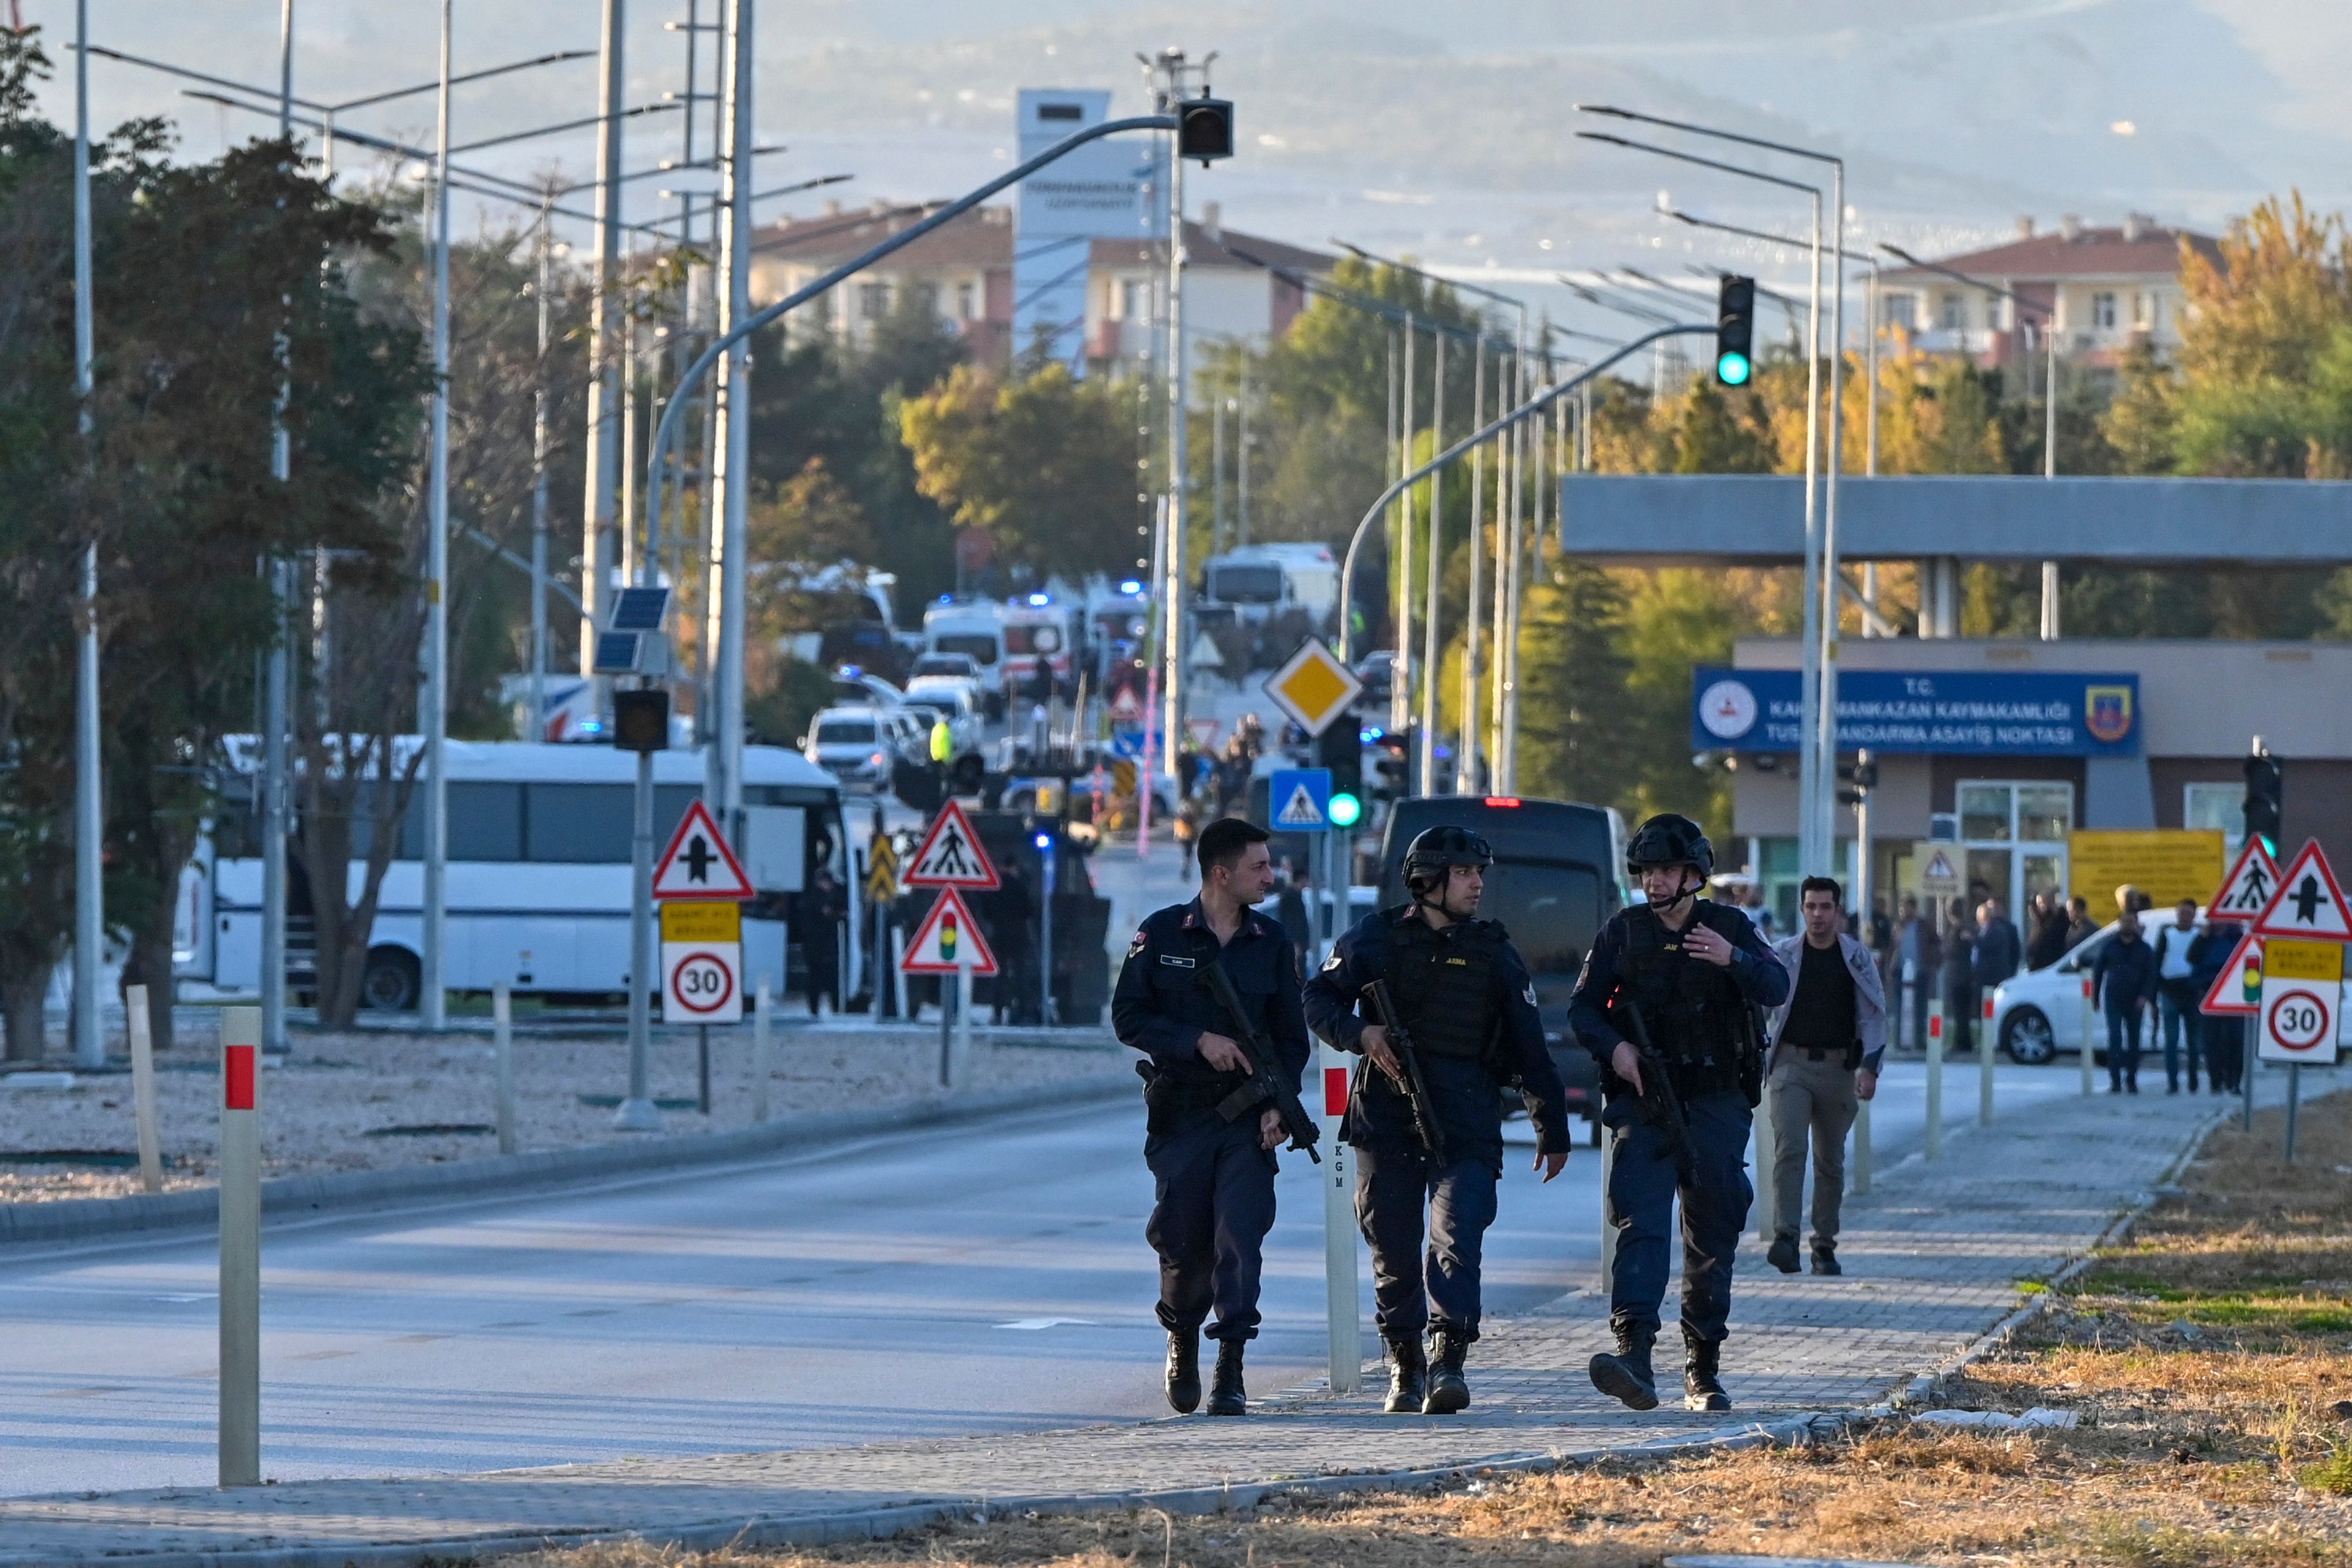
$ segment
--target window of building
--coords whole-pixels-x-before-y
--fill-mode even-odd
[[[915,286],[914,295],[925,315],[935,316],[939,313],[940,290],[934,283],[921,283]]]
[[[2074,791],[2071,783],[2049,781],[1963,781],[1957,785],[1956,800],[1967,882],[1966,899],[1971,909],[1988,896],[2001,898],[2021,931],[2029,929],[2021,914],[2035,893],[2050,892],[2063,896],[2067,887],[2067,838],[2074,826]]]
[[[1948,331],[1964,330],[1967,325],[1967,307],[1965,298],[1956,292],[1945,292],[1939,298],[1938,325],[1942,329]]]
[[[1882,306],[1883,325],[1896,327],[1908,331],[1916,328],[1917,318],[1917,296],[1906,292],[1893,292],[1885,296]]]
[[[957,315],[960,320],[969,321],[978,319],[978,312],[976,308],[977,291],[975,285],[969,280],[958,283],[956,290]]]
[[[1118,284],[1119,319],[1127,321],[1140,321],[1149,317],[1150,298],[1149,283],[1141,280],[1126,280]]]
[[[2154,295],[2147,291],[2135,291],[2132,297],[2132,321],[2135,329],[2147,330],[2153,326]]]
[[[2192,830],[2219,830],[2224,834],[2229,854],[2233,858],[2243,842],[2245,787],[2241,782],[2207,782],[2184,784],[2182,827]]]
[[[890,289],[886,282],[867,282],[858,286],[859,312],[862,318],[868,321],[877,321],[888,315],[890,304]]]
[[[2097,291],[2093,294],[2091,304],[2092,324],[2095,330],[2110,331],[2117,325],[2116,295],[2111,291]]]

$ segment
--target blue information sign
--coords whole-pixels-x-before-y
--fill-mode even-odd
[[[1269,827],[1277,832],[1322,832],[1330,829],[1331,772],[1328,768],[1276,770],[1269,775]]]
[[[2023,672],[1910,672],[1841,669],[1838,679],[1838,746],[1843,751],[1971,755],[2137,756],[2142,751],[2137,674]],[[1704,666],[1694,672],[1693,743],[1699,750],[1788,752],[1800,749],[1801,675],[1796,670],[1750,670]]]

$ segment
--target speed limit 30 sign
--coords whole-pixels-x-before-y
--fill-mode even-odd
[[[2261,1005],[2260,1060],[2333,1066],[2336,1058],[2337,1016],[2343,972],[2344,945],[2331,942],[2273,940],[2266,944]]]
[[[742,1017],[741,956],[740,907],[732,903],[672,903],[662,910],[661,972],[663,976],[662,1016],[668,1023],[732,1024]]]

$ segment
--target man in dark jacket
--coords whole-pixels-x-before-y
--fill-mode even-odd
[[[2033,896],[2032,913],[2032,926],[2026,951],[2026,967],[2031,970],[2039,970],[2057,963],[2067,952],[2069,923],[2064,905],[2054,893],[2038,893]]]
[[[1456,826],[1425,829],[1408,847],[1403,873],[1412,901],[1368,914],[1340,939],[1305,990],[1304,1005],[1309,1026],[1337,1048],[1364,1055],[1374,1069],[1355,1074],[1342,1135],[1359,1152],[1356,1215],[1373,1255],[1377,1323],[1391,1359],[1389,1414],[1453,1414],[1470,1403],[1463,1360],[1478,1335],[1482,1237],[1495,1216],[1503,1161],[1500,1090],[1517,1086],[1538,1135],[1535,1166],[1549,1183],[1564,1168],[1572,1141],[1564,1115],[1564,1091],[1547,1049],[1530,973],[1500,922],[1475,918],[1492,854],[1483,837]],[[1405,1088],[1411,1075],[1393,1046],[1397,1024],[1412,1043],[1434,1125],[1423,1131]],[[1402,1017],[1377,1021],[1362,996],[1374,981],[1384,982]]]
[[[1948,905],[1941,944],[1940,984],[1944,1004],[1947,1051],[1967,1051],[1973,1038],[1973,1023],[1978,1008],[1973,948],[1977,929],[1964,900],[1955,898]]]
[[[2158,991],[2158,970],[2154,952],[2143,935],[2136,914],[2126,913],[2119,921],[2115,938],[2104,944],[2094,964],[2093,980],[2095,998],[2106,1019],[2111,1093],[2137,1093],[2137,1072],[2142,1047],[2142,1020]]]
[[[2197,1020],[2200,1040],[2204,1051],[2210,1086],[2214,1094],[2236,1094],[2240,1089],[2245,1031],[2243,1016],[2225,1013],[2203,1013]],[[2247,928],[2241,922],[2210,921],[2189,944],[2190,988],[2199,1005],[2220,980]]]

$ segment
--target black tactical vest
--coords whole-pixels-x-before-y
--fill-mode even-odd
[[[1463,921],[1441,932],[1418,918],[1391,926],[1391,986],[1414,1043],[1433,1056],[1475,1059],[1486,1056],[1498,1022],[1495,976],[1500,955],[1499,928],[1492,921]]]
[[[1728,969],[1685,956],[1681,946],[1683,932],[1672,931],[1645,906],[1635,906],[1625,912],[1627,942],[1622,974],[1623,997],[1639,1010],[1651,1044],[1676,1068],[1676,1078],[1729,1083],[1738,1078],[1748,1031],[1748,1004]],[[1734,942],[1748,918],[1738,911],[1702,900],[1685,932],[1702,922]]]

